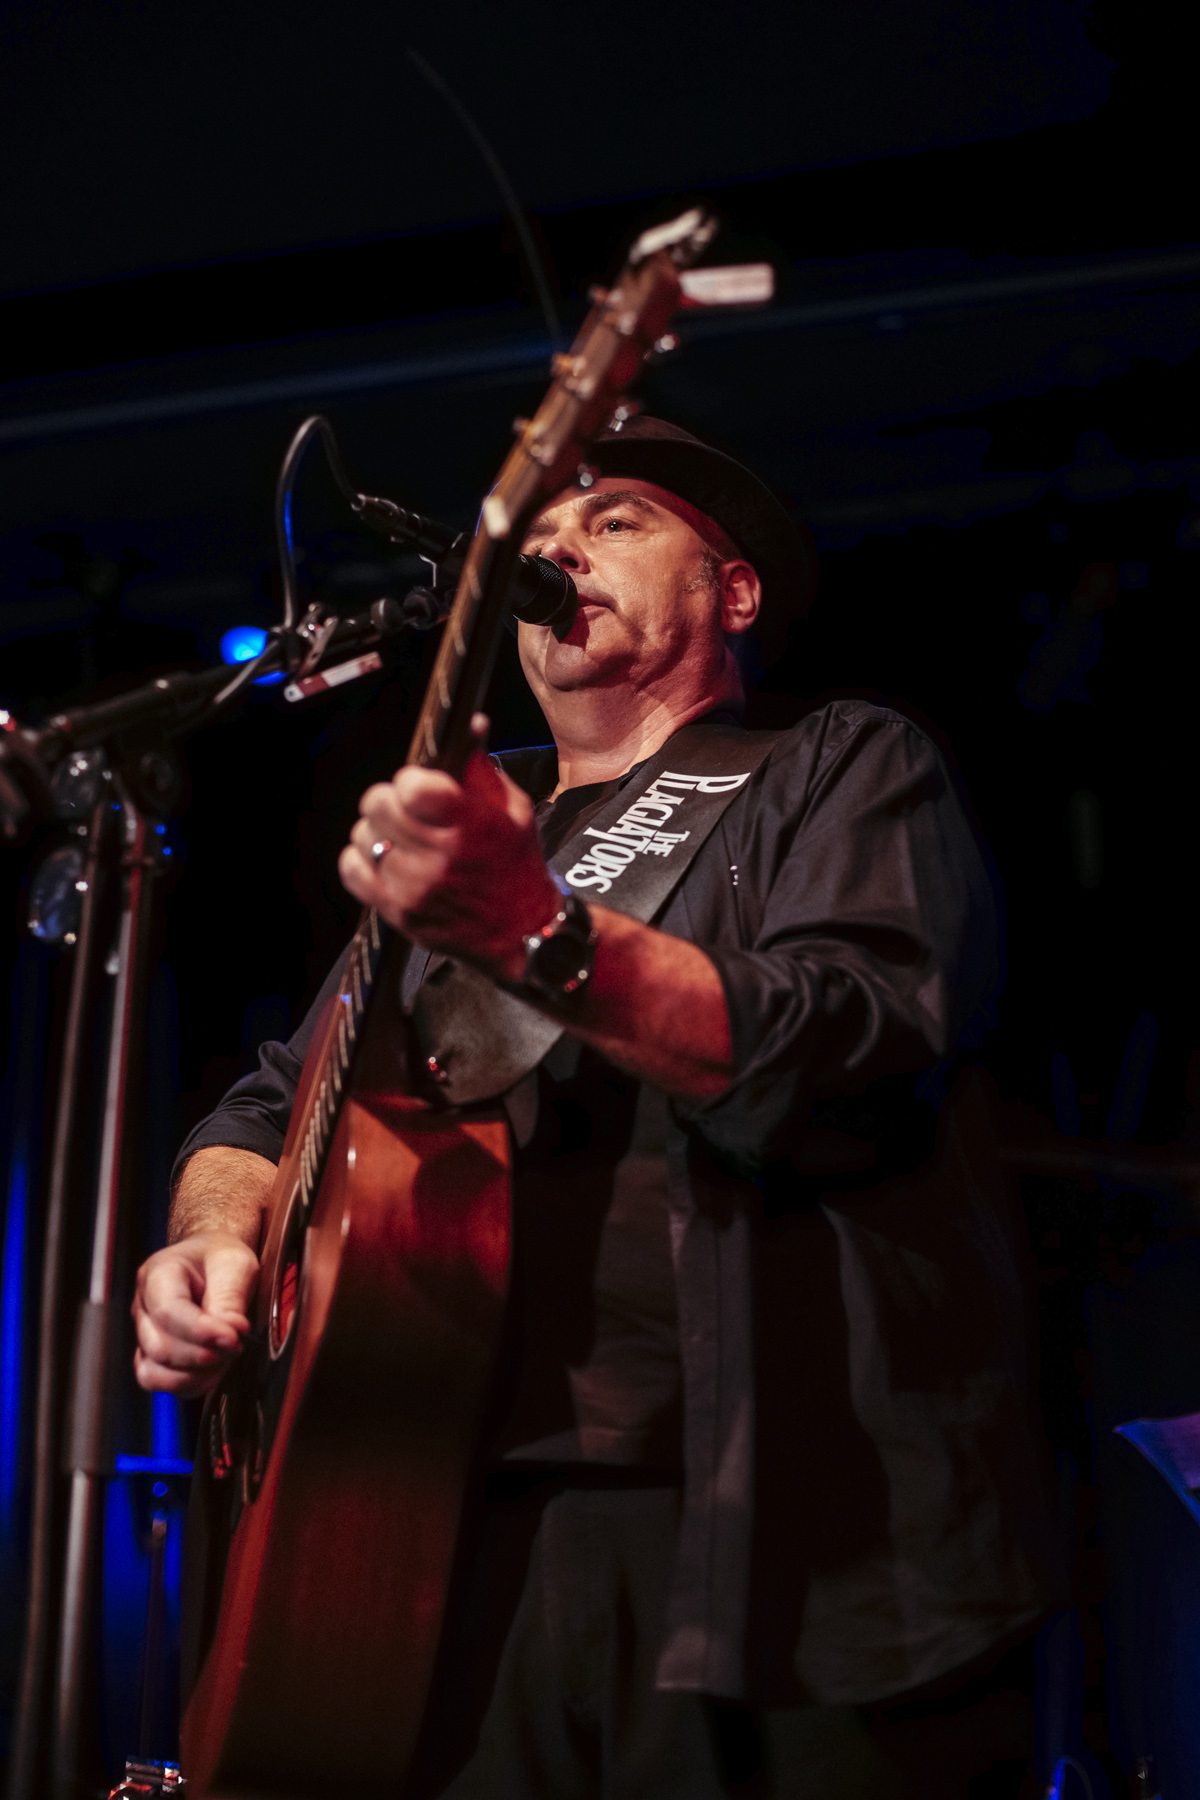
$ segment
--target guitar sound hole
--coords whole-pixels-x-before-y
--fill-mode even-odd
[[[299,1202],[299,1188],[298,1184],[289,1201],[289,1209],[273,1283],[269,1322],[269,1348],[272,1359],[278,1358],[287,1346],[294,1324],[298,1302],[306,1235],[303,1209]]]

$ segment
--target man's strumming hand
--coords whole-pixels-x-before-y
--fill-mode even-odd
[[[276,1165],[262,1155],[232,1146],[214,1145],[198,1149],[186,1162],[172,1198],[168,1246],[149,1257],[139,1270],[132,1311],[138,1335],[134,1374],[142,1387],[192,1398],[213,1388],[240,1349],[250,1328],[249,1311],[258,1280],[257,1247],[261,1238],[264,1209],[276,1177]]]
[[[190,1236],[155,1253],[140,1267],[132,1309],[138,1340],[135,1356],[135,1375],[141,1387],[187,1397],[201,1396],[214,1386],[239,1352],[250,1328],[249,1309],[258,1279],[258,1260],[253,1250],[232,1232],[214,1231]]]

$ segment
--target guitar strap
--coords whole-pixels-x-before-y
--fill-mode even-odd
[[[646,923],[658,917],[725,811],[781,737],[779,732],[746,732],[727,725],[700,723],[683,727],[550,859],[550,868],[571,890]],[[506,1093],[535,1067],[562,1034],[564,1026],[495,985],[480,972],[449,959],[439,964],[411,997],[411,1011],[422,1053],[434,1059],[445,1080],[441,1092],[454,1104],[466,1105]],[[425,956],[417,967],[411,958],[405,986],[410,993],[431,960]]]

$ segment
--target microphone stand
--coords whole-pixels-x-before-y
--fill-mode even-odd
[[[39,1378],[36,1403],[34,1465],[26,1626],[15,1712],[8,1787],[10,1796],[29,1796],[34,1786],[52,1603],[53,1529],[59,1444],[57,1360],[59,1318],[64,1254],[68,1181],[74,1160],[78,1094],[84,1044],[84,1015],[92,984],[96,903],[102,843],[112,818],[107,794],[93,809],[83,878],[85,883],[65,1026],[46,1215],[38,1336]]]
[[[109,1394],[116,1367],[122,1320],[112,1300],[121,1204],[127,1196],[130,1135],[126,1130],[133,1074],[140,1066],[144,1035],[144,1002],[151,907],[151,879],[161,859],[149,853],[148,820],[126,793],[121,798],[123,895],[116,951],[117,964],[108,1047],[102,1133],[96,1189],[89,1288],[77,1318],[68,1406],[66,1466],[70,1481],[55,1690],[51,1792],[55,1800],[75,1800],[81,1789],[80,1744],[86,1682],[86,1655],[94,1640],[93,1624],[105,1482],[113,1470]]]
[[[123,1323],[112,1298],[129,1188],[132,1100],[142,1049],[154,878],[162,866],[154,822],[170,815],[181,789],[173,741],[222,717],[261,674],[321,668],[347,649],[362,650],[402,631],[438,623],[437,597],[419,590],[408,603],[380,599],[361,617],[322,619],[314,606],[296,627],[276,627],[261,655],[232,674],[229,667],[157,678],[128,694],[55,715],[40,729],[24,728],[0,712],[0,832],[11,840],[35,818],[79,817],[82,788],[90,815],[82,871],[74,886],[81,894],[55,1115],[42,1268],[29,1589],[7,1790],[8,1800],[36,1800],[48,1774],[52,1800],[79,1800],[89,1775],[84,1754],[88,1654],[94,1648],[104,1484],[115,1468],[110,1436],[111,1394]],[[62,1462],[60,1344],[68,1232],[77,1185],[88,1010],[101,978],[98,908],[119,875],[121,897],[108,1037],[100,1150],[96,1173],[88,1288],[78,1312],[66,1406],[66,1454]],[[63,1551],[56,1545],[60,1470],[69,1476]],[[49,1734],[46,1689],[53,1654],[54,1682]],[[62,1558],[57,1599],[54,1572],[59,1553]],[[42,1766],[46,1742],[51,1745],[48,1771]]]

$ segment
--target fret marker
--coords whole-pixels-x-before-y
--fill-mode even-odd
[[[483,508],[483,521],[489,536],[494,540],[506,539],[511,531],[512,521],[504,500],[497,494],[493,493],[485,500]]]

